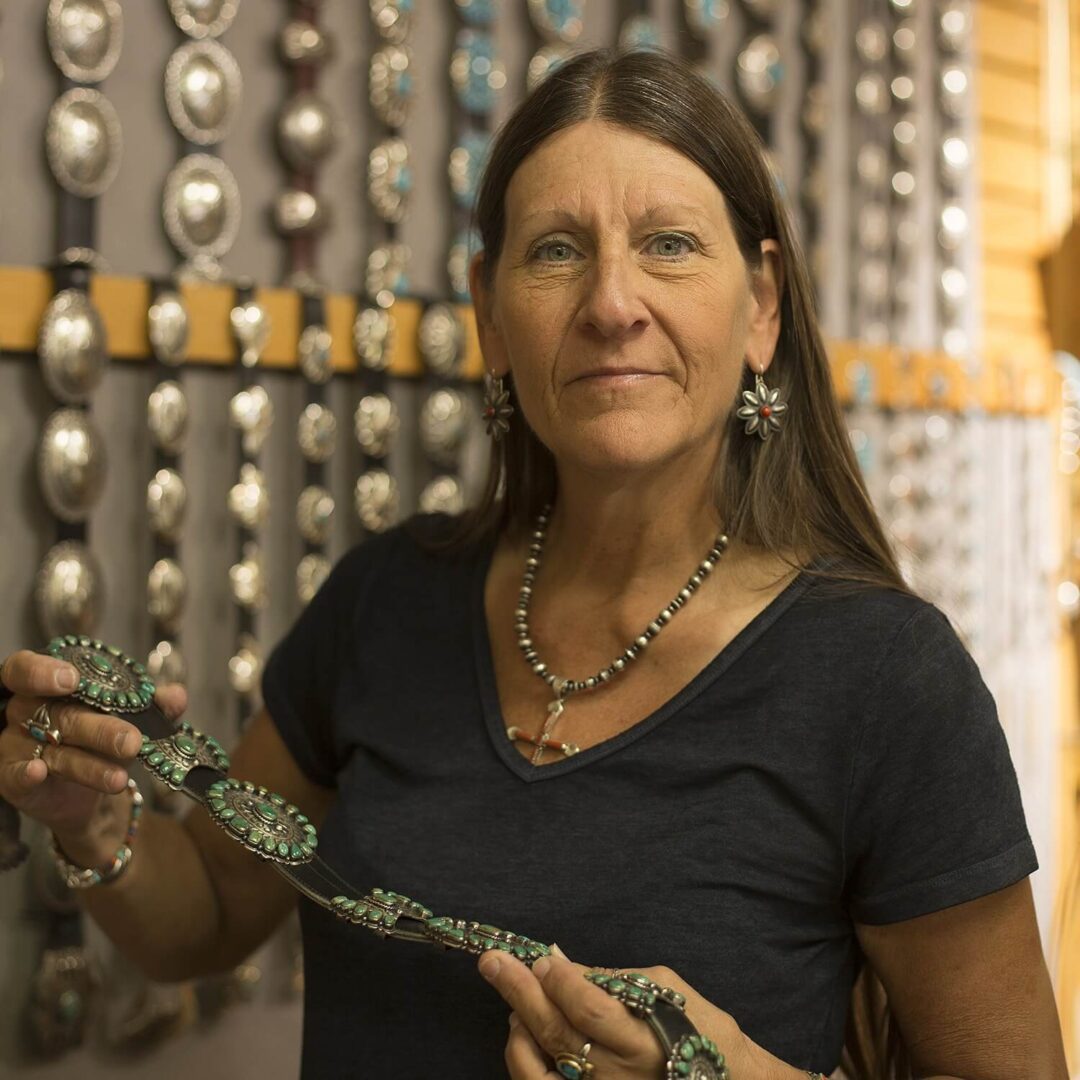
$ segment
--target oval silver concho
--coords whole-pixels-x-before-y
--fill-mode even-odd
[[[434,461],[447,466],[452,465],[456,462],[467,428],[467,414],[465,401],[457,391],[446,389],[440,389],[431,394],[422,406],[419,425],[421,443],[428,456]]]
[[[229,570],[230,590],[234,602],[249,611],[261,610],[267,602],[267,594],[264,561],[261,549],[256,543],[249,542],[243,545],[241,561],[232,565]]]
[[[186,35],[195,39],[219,36],[229,27],[235,18],[240,0],[168,0],[170,10],[177,25]]]
[[[305,459],[317,464],[326,462],[333,454],[336,446],[337,428],[336,419],[332,411],[319,403],[310,403],[305,408],[298,421],[297,434],[297,442]]]
[[[35,586],[35,596],[40,622],[47,635],[52,637],[64,634],[85,634],[90,632],[98,621],[101,603],[101,571],[96,559],[84,544],[73,541],[63,541],[53,546],[47,553],[39,570]]]
[[[148,336],[156,358],[165,365],[176,366],[186,360],[189,331],[189,318],[184,300],[178,292],[166,290],[158,294],[148,311]]]
[[[273,210],[275,227],[284,235],[293,235],[312,236],[320,233],[329,225],[330,215],[326,200],[313,193],[298,189],[289,189],[279,194],[275,200]]]
[[[139,754],[143,764],[153,776],[174,790],[179,790],[190,771],[197,767],[207,767],[226,774],[230,764],[228,755],[215,738],[196,731],[186,722],[182,722],[179,730],[164,739],[152,740],[144,736]]]
[[[412,77],[409,71],[411,58],[408,50],[395,45],[388,45],[373,54],[370,62],[369,83],[369,99],[379,119],[388,127],[399,128],[404,125],[411,107],[413,91]]]
[[[333,37],[306,19],[292,19],[284,26],[279,37],[279,47],[282,58],[289,64],[303,64],[314,65],[328,60],[333,52]]]
[[[119,169],[122,151],[121,127],[117,113],[109,100],[97,90],[77,86],[56,99],[50,110],[46,125],[46,150],[50,168],[58,184],[68,192],[84,198],[96,197],[107,189]]]
[[[303,374],[310,382],[320,385],[329,381],[333,374],[332,357],[332,336],[324,325],[313,324],[304,328],[299,338],[298,347],[299,365]]]
[[[207,793],[207,809],[213,820],[251,851],[265,859],[286,864],[302,864],[311,860],[318,845],[316,830],[305,815],[282,797],[248,781],[225,778],[212,784]]]
[[[389,365],[393,349],[393,321],[388,311],[377,307],[364,307],[357,314],[353,329],[354,346],[362,366],[371,371],[384,371]]]
[[[39,352],[44,380],[51,393],[60,401],[70,404],[84,403],[100,382],[104,373],[107,357],[106,333],[99,314],[85,292],[77,289],[65,289],[55,295],[46,308],[39,333]]]
[[[374,469],[361,474],[357,479],[354,490],[355,508],[359,519],[364,528],[371,532],[382,532],[396,522],[399,502],[398,487],[394,479],[386,470]]]
[[[245,303],[234,306],[230,312],[230,323],[241,349],[240,361],[243,366],[252,367],[257,364],[270,338],[271,326],[269,316],[265,308],[255,300],[250,300]]]
[[[239,480],[231,487],[228,498],[228,505],[230,513],[236,522],[249,530],[254,530],[266,523],[270,508],[269,492],[263,473],[253,463],[247,462],[241,466]]]
[[[455,309],[447,303],[436,303],[428,307],[420,321],[418,332],[420,350],[430,370],[444,376],[451,376],[457,373],[464,350],[464,327]]]
[[[230,51],[216,40],[192,41],[175,50],[168,61],[165,76],[165,99],[170,116],[178,131],[191,142],[203,146],[218,143],[226,136],[239,110],[242,92],[242,79],[239,66]]]
[[[413,4],[403,4],[401,0],[370,0],[370,8],[373,21],[380,35],[387,41],[397,44],[404,42],[409,37],[413,10]]]
[[[187,674],[186,663],[182,653],[176,643],[166,640],[160,640],[149,654],[146,666],[150,675],[164,683],[186,683]]]
[[[314,545],[324,545],[327,541],[335,507],[335,500],[327,489],[318,485],[310,485],[302,490],[297,500],[296,515],[299,532],[304,539]]]
[[[187,589],[186,577],[178,563],[174,559],[164,558],[156,561],[149,572],[147,582],[148,611],[162,632],[175,633],[185,606]]]
[[[41,437],[38,459],[39,478],[45,500],[51,511],[64,522],[83,522],[103,491],[106,472],[106,447],[100,432],[87,411],[61,408],[48,418]]]
[[[235,241],[239,225],[240,209],[239,189],[232,173],[218,157],[206,154],[192,154],[182,159],[169,174],[166,180],[163,203],[166,232],[176,248],[190,259],[216,259],[227,253]]]
[[[242,432],[242,444],[245,454],[252,456],[258,453],[265,441],[273,424],[274,413],[273,404],[262,384],[255,384],[234,395],[230,402],[230,418],[232,425]]]
[[[106,78],[114,68],[122,48],[123,26],[122,8],[118,0],[50,0],[46,16],[47,38],[53,61],[67,78],[79,83],[96,83]]]
[[[174,470],[165,468],[158,471],[148,484],[147,493],[147,510],[150,527],[156,536],[167,542],[175,542],[178,538],[185,514],[186,506],[186,487],[180,474]]]
[[[155,446],[166,454],[175,455],[182,451],[186,441],[188,414],[188,404],[186,396],[178,383],[171,380],[165,380],[157,385],[150,395],[147,402],[148,424]]]
[[[329,105],[324,99],[311,91],[300,91],[287,100],[278,118],[277,129],[280,150],[287,163],[299,170],[308,170],[319,164],[335,148],[337,141],[337,127]]]
[[[408,274],[408,266],[411,259],[411,248],[403,243],[396,242],[389,244],[379,245],[372,249],[368,256],[365,275],[365,285],[368,293],[380,307],[387,308],[391,306],[396,296],[407,294],[409,289]]]
[[[456,477],[449,475],[441,475],[432,479],[422,490],[418,500],[419,509],[424,513],[440,513],[455,515],[461,513],[464,508],[464,494],[460,483]]]
[[[363,397],[358,404],[354,417],[355,436],[363,452],[368,456],[378,458],[386,456],[400,427],[400,420],[395,405],[386,394],[370,394]]]
[[[389,223],[401,223],[405,218],[413,184],[409,158],[408,144],[402,139],[394,137],[385,140],[374,147],[369,154],[368,173],[368,187],[369,197],[380,218]]]
[[[258,693],[262,669],[262,654],[258,642],[251,634],[240,634],[237,652],[229,659],[229,683],[234,692],[250,697]]]
[[[296,579],[297,595],[302,604],[306,605],[311,601],[330,573],[331,565],[327,557],[316,552],[303,557],[297,566]]]

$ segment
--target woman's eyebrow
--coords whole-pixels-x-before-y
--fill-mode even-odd
[[[697,219],[707,218],[707,213],[698,205],[681,203],[671,203],[649,207],[634,219],[635,224],[641,224],[668,217],[675,214],[685,214]],[[523,228],[536,218],[550,217],[552,224],[562,223],[579,224],[582,219],[571,210],[560,208],[546,208],[533,211],[523,217],[520,224]]]

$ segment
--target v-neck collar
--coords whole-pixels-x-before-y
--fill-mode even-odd
[[[802,572],[737,634],[706,666],[672,697],[643,719],[621,733],[563,760],[535,766],[518,751],[507,737],[499,700],[485,606],[485,585],[497,542],[490,540],[476,562],[470,600],[475,669],[485,724],[496,754],[511,772],[527,783],[557,778],[573,772],[622,749],[649,733],[696,697],[728,669],[757,639],[761,637],[804,592],[812,582],[812,576]]]

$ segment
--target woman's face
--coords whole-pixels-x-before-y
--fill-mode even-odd
[[[599,121],[584,121],[551,136],[523,161],[513,176],[506,195],[506,233],[490,295],[482,286],[479,254],[469,273],[485,363],[497,375],[512,373],[518,401],[535,433],[562,466],[574,464],[592,471],[647,469],[695,451],[716,454],[747,362],[763,371],[771,360],[779,329],[779,268],[775,241],[764,241],[762,270],[752,275],[736,245],[722,195],[704,171],[673,148],[622,127]]]

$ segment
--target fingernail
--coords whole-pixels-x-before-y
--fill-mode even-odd
[[[117,753],[121,756],[128,756],[135,753],[135,737],[130,730],[124,730],[117,734],[115,742]]]
[[[67,691],[72,690],[78,685],[79,677],[75,669],[69,666],[65,666],[56,673],[55,678],[55,683],[58,689]]]
[[[559,947],[557,943],[553,943],[551,947],[553,953],[565,960],[568,960],[568,958],[561,948]]]
[[[520,1021],[515,1012],[511,1012],[509,1015],[508,1022],[511,1029],[516,1028],[520,1025]]]
[[[479,960],[478,967],[482,976],[489,980],[494,979],[500,968],[500,963],[498,957],[492,952],[488,952]]]
[[[542,956],[532,965],[532,970],[536,977],[542,981],[550,969],[551,965],[550,957]]]

